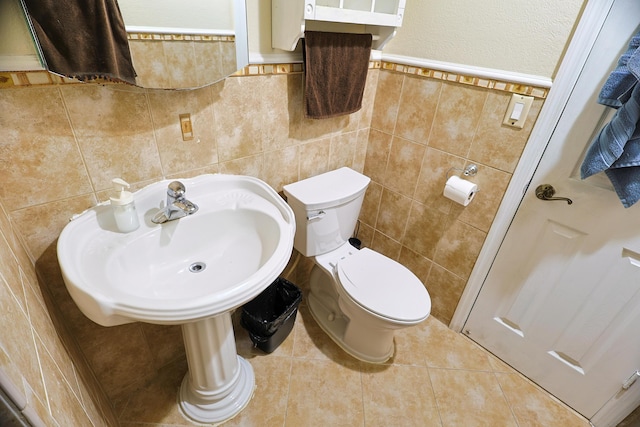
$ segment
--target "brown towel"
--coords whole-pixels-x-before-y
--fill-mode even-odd
[[[104,79],[114,81],[122,81],[135,84],[135,73],[132,62],[124,23],[116,0],[25,0],[26,7],[49,71],[81,80]]]
[[[317,119],[327,118],[349,114],[358,111],[361,107],[363,94],[367,75],[372,42],[371,34],[330,33],[325,32],[305,31],[305,47],[304,51],[305,77],[305,112],[307,117]]]

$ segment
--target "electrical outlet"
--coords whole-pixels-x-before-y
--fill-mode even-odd
[[[516,94],[513,94],[504,117],[502,124],[518,128],[523,128],[528,114],[534,99],[533,97]]]
[[[192,140],[194,136],[191,118],[189,113],[184,114],[180,114],[179,116],[182,135],[183,141],[187,141]]]

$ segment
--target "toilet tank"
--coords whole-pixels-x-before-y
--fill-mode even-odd
[[[294,247],[303,255],[308,257],[322,254],[332,251],[343,244],[351,237],[356,225],[364,197],[365,191],[371,179],[347,167],[339,169],[318,175],[307,179],[284,186],[283,190],[296,217],[296,233],[294,239]]]

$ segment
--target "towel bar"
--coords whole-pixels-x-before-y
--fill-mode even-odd
[[[272,47],[289,51],[294,51],[305,30],[356,33],[369,33],[373,35],[373,49],[380,50],[395,36],[396,28],[402,25],[404,11],[406,0],[367,0],[361,1],[339,0],[330,1],[324,0],[272,0]]]
[[[380,36],[378,35],[372,35],[372,39],[373,41],[377,41],[380,40]],[[303,39],[304,37],[304,32],[303,35],[299,38]]]

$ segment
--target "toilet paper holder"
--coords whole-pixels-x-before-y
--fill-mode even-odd
[[[474,164],[471,164],[462,169],[454,167],[450,168],[447,173],[447,181],[450,177],[452,171],[457,171],[462,173],[462,175],[472,177],[476,175],[478,171],[478,167]]]
[[[479,190],[477,184],[464,178],[477,175],[478,169],[475,164],[471,164],[462,169],[453,167],[448,170],[446,182],[443,192],[443,196],[463,206],[469,205]],[[452,171],[456,171],[460,172],[459,177],[452,173]]]

